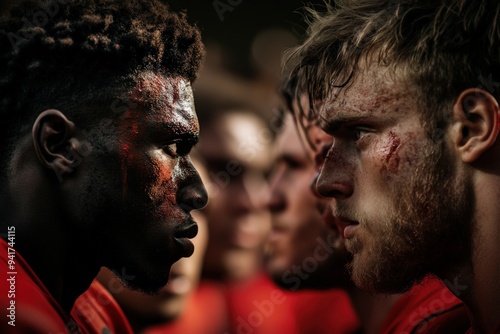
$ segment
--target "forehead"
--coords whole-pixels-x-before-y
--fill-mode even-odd
[[[184,131],[199,132],[199,128],[195,111],[193,94],[190,82],[182,77],[171,77],[152,72],[144,72],[139,75],[136,81],[136,85],[130,94],[131,101],[132,106],[137,106],[137,109],[141,111],[140,116],[149,123],[168,123],[172,130]]]
[[[404,80],[403,75],[388,67],[377,65],[372,62],[360,67],[357,73],[347,86],[333,89],[328,97],[325,101],[315,105],[317,109],[320,123],[326,121],[338,120],[342,121],[344,117],[361,119],[372,116],[382,116],[389,117],[406,112],[413,108],[415,104],[416,89],[409,84],[408,80]]]

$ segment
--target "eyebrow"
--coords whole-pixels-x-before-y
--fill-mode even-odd
[[[180,124],[174,123],[163,123],[157,124],[149,124],[149,128],[153,130],[155,133],[162,134],[167,134],[175,139],[180,139],[189,143],[194,146],[199,142],[199,133],[188,130],[179,133],[176,129],[183,128],[185,126],[177,126]]]
[[[189,143],[190,145],[195,146],[199,141],[199,135],[198,135],[194,133],[191,132],[187,133],[179,134],[176,138],[180,139]]]
[[[354,115],[348,115],[344,113],[338,112],[334,116],[326,118],[322,116],[318,117],[318,126],[326,132],[329,133],[334,132],[344,125],[346,124],[358,122],[366,120],[375,116],[359,115],[360,116]]]

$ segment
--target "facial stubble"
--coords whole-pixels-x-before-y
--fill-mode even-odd
[[[432,274],[442,278],[459,273],[461,269],[469,265],[471,260],[473,233],[474,229],[473,218],[475,199],[470,175],[464,171],[458,172],[456,163],[443,143],[429,142],[416,166],[391,181],[389,201],[394,209],[384,211],[381,217],[387,217],[384,222],[370,221],[370,217],[359,222],[366,230],[365,238],[347,240],[348,249],[354,254],[353,260],[349,265],[353,280],[357,286],[365,290],[381,293],[401,293],[407,291],[426,276]]]

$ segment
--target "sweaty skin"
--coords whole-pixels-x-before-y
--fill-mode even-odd
[[[336,257],[342,261],[340,263],[343,268],[339,266],[329,266],[328,283],[331,288],[340,288],[345,290],[349,295],[352,303],[359,318],[363,332],[370,334],[378,334],[383,323],[395,304],[402,295],[396,294],[386,295],[369,293],[356,288],[350,278],[348,273],[345,274],[345,278],[340,280],[342,271],[345,271],[347,265],[352,259],[345,247],[343,236],[339,231],[341,230],[337,222],[331,211],[332,207],[329,199],[321,199],[329,204],[323,210],[322,221],[331,229],[338,231],[335,235],[338,235],[333,240],[334,251],[331,257]],[[311,184],[311,189],[318,197],[316,186],[318,175],[317,171],[320,171],[329,150],[333,143],[333,138],[322,130],[314,122],[305,128],[305,134],[308,138],[308,142],[312,145],[313,150],[309,150],[314,154],[314,167],[316,174]],[[307,98],[303,96],[300,102],[303,106],[304,110],[307,110],[309,105]]]
[[[200,178],[190,160],[188,153],[197,140],[199,129],[189,82],[182,78],[171,78],[147,72],[137,76],[137,83],[156,75],[166,88],[176,86],[179,93],[179,101],[174,104],[167,88],[158,101],[145,100],[143,104],[127,103],[127,108],[119,110],[89,129],[80,128],[79,123],[67,119],[62,111],[48,110],[41,113],[33,126],[33,131],[16,148],[10,163],[6,190],[10,203],[12,222],[21,237],[16,247],[56,299],[69,312],[76,298],[84,291],[101,266],[105,266],[120,274],[120,278],[131,287],[148,292],[155,292],[167,283],[171,264],[181,258],[193,254],[193,245],[188,239],[196,236],[197,228],[190,215],[190,211],[206,205],[207,195]],[[84,142],[89,148],[89,154],[75,163],[72,159],[76,156],[65,151],[81,147]],[[68,164],[61,181],[54,178],[52,166]],[[59,134],[65,134],[59,138],[53,138]],[[87,244],[92,239],[92,248]],[[130,96],[131,91],[122,96]]]
[[[472,200],[470,182],[452,173],[454,164],[442,143],[435,143],[421,122],[420,105],[412,94],[413,90],[388,69],[373,65],[367,67],[345,88],[333,94],[334,100],[323,104],[320,109],[320,126],[335,138],[327,154],[317,184],[318,192],[324,196],[334,197],[332,204],[334,216],[340,221],[348,250],[353,253],[352,276],[356,285],[367,290],[391,293],[403,292],[430,272],[438,274],[452,271],[470,260]],[[453,259],[442,262],[443,258]],[[437,252],[443,256],[436,257]]]

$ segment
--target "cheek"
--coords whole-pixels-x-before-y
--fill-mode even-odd
[[[144,205],[152,205],[153,210],[158,212],[163,211],[169,207],[173,207],[176,202],[177,190],[175,179],[175,167],[174,160],[169,159],[162,154],[160,150],[151,150],[147,151],[139,150],[133,152],[133,159],[126,165],[127,179],[126,187],[129,193],[127,197],[134,196],[141,196],[137,198],[144,202]]]
[[[382,174],[397,174],[401,160],[400,155],[403,146],[400,139],[399,135],[392,131],[390,131],[386,139],[382,145],[380,152],[380,169]]]
[[[176,176],[175,170],[175,166],[170,160],[169,162],[167,158],[163,157],[161,153],[157,152],[153,155],[152,162],[152,167],[149,171],[149,176],[151,187],[150,192],[152,198],[159,199],[163,198],[166,199],[170,199],[170,202],[175,202],[176,187],[175,182]]]
[[[135,111],[128,110],[125,114],[119,125],[120,141],[121,170],[122,192],[123,196],[127,194],[128,187],[127,187],[129,176],[129,166],[133,165],[137,155],[134,151],[134,144],[136,144],[139,131],[139,125],[138,120],[136,116]]]
[[[381,175],[386,179],[402,178],[412,171],[411,167],[417,163],[422,157],[423,152],[418,140],[413,132],[402,133],[402,134],[391,131],[388,134],[380,144],[376,154],[375,160]],[[424,142],[422,139],[420,143]]]

